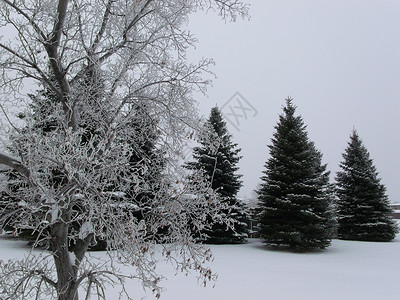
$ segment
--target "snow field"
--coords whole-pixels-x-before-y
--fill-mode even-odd
[[[161,283],[164,289],[160,299],[165,300],[294,300],[375,300],[379,299],[388,300],[400,300],[399,280],[400,276],[400,234],[393,242],[385,243],[377,243],[334,240],[328,249],[312,253],[295,253],[265,248],[258,239],[250,239],[247,244],[239,245],[214,245],[210,246],[216,259],[211,264],[213,271],[217,272],[219,276],[214,288],[212,282],[205,288],[198,284],[194,273],[188,276],[178,273],[175,277],[175,271],[168,264],[161,262],[158,267],[158,272],[168,278]],[[4,261],[10,258],[22,258],[28,250],[24,242],[0,238],[0,259]],[[127,282],[127,290],[131,292],[135,299],[155,299],[150,291],[144,292],[139,282]],[[107,291],[109,299],[117,299],[117,290],[110,287]],[[106,257],[105,252],[93,252],[94,256]]]

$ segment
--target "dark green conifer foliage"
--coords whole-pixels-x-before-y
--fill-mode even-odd
[[[286,98],[286,105],[283,109],[283,114],[279,116],[279,121],[275,127],[276,131],[273,136],[272,143],[269,147],[270,151],[270,157],[266,163],[261,186],[258,192],[258,198],[260,202],[259,233],[265,244],[272,246],[286,246],[298,251],[303,251],[329,247],[334,229],[334,224],[331,206],[332,195],[329,180],[329,174],[326,170],[326,165],[321,164],[322,154],[315,148],[314,143],[309,140],[305,125],[301,116],[295,116],[296,107],[292,104],[292,98]]]
[[[57,101],[57,96],[49,89],[39,91],[35,94],[28,94],[31,101],[30,105],[33,112],[34,128],[44,134],[51,134],[51,132],[58,129],[61,125],[54,116],[55,104]],[[6,216],[9,212],[7,207],[12,207],[17,204],[20,200],[17,196],[20,189],[24,188],[24,185],[18,179],[21,175],[14,171],[7,170],[3,172],[6,174],[8,192],[0,192],[0,209],[3,213],[2,217]],[[22,229],[18,232],[18,236],[27,240],[28,241],[35,241],[39,234],[30,229]],[[55,169],[53,171],[53,176],[50,180],[55,186],[63,182],[63,178],[62,173]],[[26,142],[18,134],[13,134],[11,139],[23,146]],[[22,120],[26,118],[24,113],[20,112],[17,117]],[[9,225],[4,228],[8,231],[12,231],[15,229]],[[9,153],[14,153],[14,149],[8,149]]]
[[[209,118],[206,123],[206,128],[208,128],[207,136],[199,141],[202,146],[193,148],[193,155],[194,161],[186,163],[186,168],[192,170],[203,170],[211,181],[212,189],[217,192],[221,200],[228,204],[229,210],[222,212],[228,214],[235,220],[234,229],[226,227],[226,224],[215,224],[210,231],[204,232],[207,236],[206,243],[239,243],[244,242],[247,235],[247,215],[245,212],[243,204],[237,199],[237,195],[242,185],[241,176],[236,173],[239,168],[237,165],[240,159],[238,145],[232,142],[232,136],[228,131],[227,126],[219,109],[215,107],[211,109]],[[219,139],[219,145],[217,149],[210,147],[210,140]]]
[[[130,162],[133,168],[132,169],[140,180],[140,184],[132,183],[131,192],[124,196],[132,202],[133,206],[138,208],[132,214],[139,220],[143,219],[145,215],[151,211],[151,206],[156,197],[162,197],[162,193],[167,193],[167,189],[163,175],[165,165],[165,161],[162,150],[157,149],[157,143],[159,136],[157,129],[157,121],[151,118],[147,106],[143,103],[139,103],[132,109],[136,112],[132,118],[130,129],[131,141],[130,139],[131,153]],[[49,89],[37,91],[36,95],[30,95],[33,114],[34,128],[44,134],[52,134],[53,131],[62,130],[63,124],[56,119],[56,111],[57,96]],[[106,120],[106,115],[102,120],[90,120],[83,116],[79,125],[83,131],[82,138],[82,143],[88,143],[90,139],[101,133],[96,132],[96,123]],[[3,191],[0,195],[0,208],[7,214],[7,206],[19,202],[18,197],[11,196]],[[12,191],[17,195],[18,189],[21,188],[20,184],[14,184],[12,179],[16,176],[21,176],[11,170],[11,174],[8,170],[6,175],[9,179],[8,189]],[[53,171],[53,177],[49,180],[55,185],[63,184],[65,176],[61,170],[55,168]],[[21,230],[17,235],[30,241],[35,241],[39,233],[32,230]],[[92,250],[105,250],[107,246],[106,241],[98,238],[96,244],[89,247]],[[93,95],[87,96],[87,101],[95,102],[96,95],[93,91]],[[17,135],[12,137],[23,145],[26,142]],[[109,186],[105,192],[116,192],[112,186]],[[76,206],[76,214],[79,214],[79,205]],[[21,113],[19,118],[23,119],[26,117]],[[74,241],[70,241],[70,246],[74,246]],[[8,227],[6,229],[11,231],[14,228]],[[72,229],[76,228],[73,224]],[[93,109],[96,109],[93,104]]]
[[[380,183],[380,179],[368,151],[362,142],[357,132],[353,130],[348,145],[343,154],[343,161],[340,163],[341,171],[337,172],[336,177],[337,210],[338,222],[338,235],[339,239],[369,241],[388,241],[392,240],[397,232],[397,228],[390,215],[392,211],[390,208],[385,186]]]
[[[128,201],[133,205],[126,209],[137,222],[146,219],[151,219],[149,215],[154,211],[154,205],[159,204],[156,197],[167,197],[169,187],[164,172],[166,162],[163,151],[157,148],[157,144],[159,137],[157,126],[157,120],[152,118],[148,108],[145,103],[138,103],[132,110],[136,111],[129,125],[130,135],[129,143],[131,155],[129,161],[133,172],[139,181],[129,183],[130,187],[125,195],[121,197],[116,196],[116,201],[120,200],[124,202]],[[158,232],[154,237],[162,244],[164,235],[167,234],[168,224],[166,224],[164,228]],[[107,246],[107,241],[103,240],[97,240],[97,244],[90,249],[95,250],[105,250]],[[114,190],[114,187],[111,186],[107,189],[112,192],[119,192]],[[118,142],[118,137],[115,141]]]
[[[168,187],[168,182],[165,177],[164,172],[166,162],[163,151],[157,148],[157,144],[159,137],[157,126],[157,121],[150,116],[147,106],[145,104],[135,107],[136,113],[136,117],[132,120],[131,127],[131,137],[130,144],[132,152],[130,159],[130,163],[143,183],[138,186],[133,182],[130,192],[127,196],[138,208],[137,212],[133,214],[140,220],[145,216],[153,211],[151,207],[156,197],[161,197],[166,196]]]

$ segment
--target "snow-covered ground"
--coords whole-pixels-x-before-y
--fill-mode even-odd
[[[227,245],[211,246],[215,259],[211,266],[219,275],[215,287],[209,286],[205,288],[198,285],[195,275],[186,277],[182,274],[175,275],[175,271],[169,266],[163,263],[159,265],[158,271],[168,277],[161,283],[165,288],[161,296],[161,300],[243,300],[263,300],[267,299],[276,300],[326,300],[330,299],[335,300],[396,300],[400,299],[400,234],[393,242],[385,243],[377,243],[334,240],[330,248],[320,252],[303,254],[272,250],[264,247],[258,240],[254,239],[243,245]],[[23,257],[27,250],[23,242],[0,238],[0,259],[4,260],[16,257]],[[147,299],[155,299],[151,292],[144,292],[139,283],[132,282],[127,284],[128,289],[137,300],[147,295]],[[116,293],[109,288],[109,299],[116,299]],[[103,252],[97,252],[96,255],[104,256]]]

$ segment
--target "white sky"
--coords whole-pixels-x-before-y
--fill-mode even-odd
[[[357,129],[375,164],[391,201],[400,203],[400,160],[399,121],[400,107],[400,0],[294,0],[290,1],[278,0],[247,0],[251,5],[251,21],[239,20],[235,23],[225,23],[213,13],[200,13],[193,16],[189,27],[199,40],[196,50],[190,52],[189,57],[194,60],[204,57],[214,58],[216,62],[214,70],[218,77],[209,90],[207,98],[199,96],[201,112],[208,116],[210,108],[217,104],[220,108],[238,91],[258,111],[255,117],[250,110],[246,120],[242,119],[238,130],[229,124],[230,131],[241,148],[243,157],[240,165],[244,183],[240,196],[249,196],[260,180],[261,172],[269,154],[267,148],[286,97],[291,96],[308,126],[309,136],[323,153],[329,170],[336,172],[353,127]]]
[[[230,131],[241,148],[243,157],[240,164],[244,185],[239,196],[249,196],[259,183],[269,153],[267,148],[286,97],[291,96],[298,107],[297,112],[303,116],[311,139],[324,154],[324,161],[333,175],[338,169],[338,165],[352,129],[356,128],[369,151],[392,202],[400,202],[400,139],[400,113],[400,0],[246,0],[250,5],[251,21],[239,20],[235,23],[225,23],[213,12],[193,14],[189,27],[199,40],[196,49],[190,51],[189,58],[196,61],[203,57],[215,58],[216,64],[213,70],[218,76],[208,92],[208,98],[198,94],[201,112],[207,117],[211,108],[217,104],[226,114],[236,101],[226,102],[238,91],[249,103],[241,102],[249,109],[247,118],[240,119],[241,123],[235,127],[229,124]]]

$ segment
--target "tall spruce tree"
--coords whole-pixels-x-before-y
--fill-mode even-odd
[[[269,147],[270,151],[270,157],[266,163],[261,186],[257,193],[260,204],[259,233],[265,244],[272,246],[287,246],[295,250],[302,251],[329,247],[334,229],[334,224],[331,206],[332,202],[331,187],[329,183],[329,174],[326,170],[326,165],[321,164],[322,154],[315,148],[314,143],[309,140],[305,125],[301,116],[295,116],[296,106],[293,105],[291,98],[286,98],[286,105],[283,109],[283,114],[279,116],[279,122],[275,127],[276,131],[273,136],[272,143]]]
[[[338,238],[348,240],[375,241],[388,241],[392,240],[397,232],[397,228],[390,215],[392,211],[390,208],[385,186],[381,184],[375,167],[367,149],[363,144],[356,130],[353,130],[348,145],[343,154],[343,160],[340,164],[342,171],[337,172],[336,177],[337,210],[338,222]]]
[[[207,131],[204,137],[198,141],[202,146],[193,148],[193,161],[186,163],[186,168],[190,170],[202,170],[208,177],[211,182],[212,189],[218,194],[221,200],[227,204],[228,209],[221,213],[228,214],[235,220],[234,229],[229,227],[225,224],[214,224],[212,228],[204,233],[207,237],[205,242],[210,243],[239,243],[243,242],[247,236],[247,216],[243,204],[238,200],[237,195],[242,185],[241,176],[243,176],[236,173],[239,168],[237,165],[241,157],[239,154],[240,150],[237,144],[232,142],[232,136],[228,131],[227,126],[219,109],[215,107],[211,109],[209,118],[205,125]],[[209,141],[219,139],[218,148],[210,147]]]

